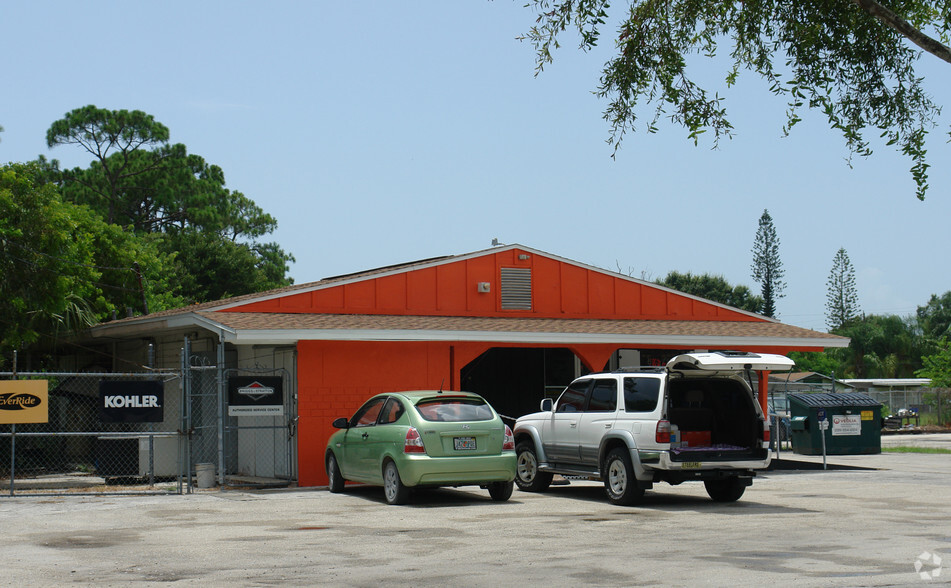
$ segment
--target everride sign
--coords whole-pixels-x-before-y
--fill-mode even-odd
[[[0,381],[0,424],[47,423],[49,414],[48,405],[48,380],[17,380],[15,381]]]

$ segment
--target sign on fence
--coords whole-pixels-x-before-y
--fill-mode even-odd
[[[13,381],[0,381],[0,424],[47,423],[49,415],[48,400],[48,380],[15,380]]]
[[[267,377],[251,376],[233,376],[228,379],[228,416],[282,416],[284,412],[283,378],[271,376]]]
[[[140,380],[110,381],[102,380],[99,385],[100,408],[99,412],[100,420],[105,423],[162,422],[164,417],[163,409],[164,403],[164,384],[159,381],[144,381]]]

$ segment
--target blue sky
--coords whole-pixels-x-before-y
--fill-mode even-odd
[[[695,147],[681,128],[663,124],[658,135],[630,135],[613,160],[601,101],[593,93],[612,45],[609,32],[594,53],[576,51],[577,39],[567,34],[553,64],[535,78],[532,46],[516,40],[535,20],[520,0],[291,2],[37,2],[7,3],[0,11],[0,55],[5,55],[0,107],[0,161],[26,161],[42,154],[67,166],[87,165],[91,158],[77,147],[46,148],[45,129],[70,110],[90,103],[106,109],[142,109],[170,128],[172,139],[225,170],[228,188],[241,191],[279,220],[272,238],[298,259],[290,271],[297,283],[396,263],[489,248],[493,238],[639,277],[658,280],[672,270],[716,274],[759,291],[749,274],[757,220],[766,208],[775,220],[788,286],[778,306],[781,321],[824,331],[826,283],[837,248],[845,247],[855,267],[860,304],[865,313],[908,315],[934,295],[950,290],[951,192],[947,117],[930,137],[931,189],[925,203],[916,200],[908,162],[889,147],[873,144],[875,155],[847,166],[844,142],[811,113],[787,138],[780,136],[786,104],[772,96],[763,82],[749,74],[725,94],[737,134],[714,151],[708,142]],[[925,55],[922,71],[934,96],[948,96],[950,66]],[[716,80],[726,73],[700,61],[697,75]]]

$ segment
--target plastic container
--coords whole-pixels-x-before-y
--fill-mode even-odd
[[[215,485],[215,465],[212,463],[199,463],[195,465],[196,473],[196,482],[198,488],[213,488]]]
[[[670,424],[670,445],[671,449],[677,448],[681,447],[681,434],[678,425],[674,424]]]

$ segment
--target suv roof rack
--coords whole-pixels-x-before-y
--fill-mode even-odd
[[[624,366],[608,372],[600,372],[603,373],[663,373],[666,368],[661,366]]]

